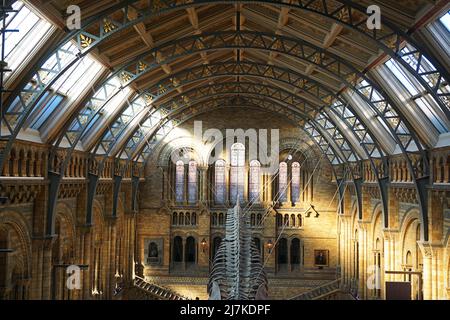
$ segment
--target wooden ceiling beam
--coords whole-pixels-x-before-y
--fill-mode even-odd
[[[282,30],[284,26],[288,23],[289,19],[289,8],[287,7],[282,7],[279,14],[278,19],[277,27],[275,33],[279,35],[282,34]],[[278,56],[278,53],[272,51],[271,53],[270,51],[268,63],[269,65],[273,64],[273,60]]]
[[[195,8],[193,7],[186,9],[188,17],[189,20],[192,26],[195,31],[195,34],[200,35],[202,32],[199,27],[199,21],[197,13]],[[209,63],[208,59],[207,54],[206,52],[200,52],[201,59],[202,59],[204,64],[208,64]]]
[[[143,22],[141,22],[134,25],[134,28],[139,35],[146,46],[150,49],[154,48],[155,44],[155,42],[153,38],[149,32],[147,32],[145,25]],[[137,13],[135,9],[133,9],[130,5],[128,12],[128,17],[131,19],[136,19],[137,17]],[[162,64],[161,67],[162,69],[165,73],[171,75],[172,71],[169,65],[165,64]],[[159,51],[155,57],[155,58],[158,63],[164,60],[164,58]]]

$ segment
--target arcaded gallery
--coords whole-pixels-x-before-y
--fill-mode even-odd
[[[0,0],[0,112],[0,300],[450,300],[450,0],[296,0],[239,1],[209,0]]]

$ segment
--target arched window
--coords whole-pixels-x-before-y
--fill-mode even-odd
[[[259,203],[260,199],[260,170],[261,166],[259,161],[255,160],[252,160],[250,164],[250,180],[249,187],[250,201],[254,202],[255,203]]]
[[[259,213],[257,216],[257,225],[260,226],[262,225],[262,214]]]
[[[178,217],[177,212],[174,212],[173,214],[172,221],[172,225],[177,225],[178,221]]]
[[[197,216],[195,212],[193,212],[191,216],[191,225],[195,226],[197,223]]]
[[[283,219],[281,214],[277,214],[276,217],[276,223],[278,227],[281,227],[283,223],[282,220]]]
[[[419,270],[422,270],[423,266],[423,260],[422,253],[419,246],[420,236],[420,224],[418,224],[416,228],[416,262],[415,260],[416,265],[415,268]]]
[[[183,161],[178,161],[176,164],[176,203],[180,203],[184,202],[184,174],[185,174],[184,170],[184,165]]]
[[[212,216],[212,224],[213,226],[217,226],[218,223],[217,218],[217,213],[213,213]]]
[[[294,203],[298,202],[300,195],[300,165],[297,161],[292,164],[292,183],[291,181],[292,189],[292,194],[291,192],[292,202]]]
[[[220,226],[224,225],[224,217],[223,213],[219,213],[219,216],[218,223]]]
[[[291,258],[290,260],[291,264],[291,265],[295,266],[300,265],[300,241],[298,238],[294,238],[291,242],[290,254]]]
[[[231,146],[231,165],[230,188],[230,199],[232,204],[235,204],[238,196],[242,202],[244,198],[245,174],[245,146],[240,143],[236,143]]]
[[[184,213],[180,212],[179,215],[178,225],[183,226],[184,224]]]
[[[194,238],[192,237],[188,237],[186,240],[185,260],[186,262],[192,264],[196,262],[196,242]]]
[[[183,256],[182,247],[182,238],[178,236],[177,235],[174,239],[173,246],[173,257],[172,255],[173,262],[182,262],[182,254]]]
[[[256,224],[256,217],[254,213],[252,213],[251,216],[251,223],[250,221],[251,226],[255,226]]]
[[[221,160],[217,160],[215,166],[215,202],[218,204],[223,204],[225,201],[226,195],[225,174],[225,161]]]
[[[188,200],[190,204],[195,204],[197,200],[197,164],[194,160],[189,162],[188,177]]]
[[[287,165],[285,162],[281,162],[279,166],[279,188],[278,193],[279,197],[279,201],[284,202],[287,200],[287,178],[288,174],[287,169]]]
[[[299,214],[297,216],[297,223],[298,227],[302,227],[303,219],[302,220],[302,216],[303,215]]]
[[[296,225],[295,216],[293,213],[291,216],[291,222],[290,227],[295,227]]]
[[[185,218],[184,225],[190,225],[191,223],[191,217],[189,212],[188,211],[185,215]]]
[[[287,214],[284,215],[284,220],[283,222],[284,226],[287,226],[285,227],[289,226],[289,215]]]

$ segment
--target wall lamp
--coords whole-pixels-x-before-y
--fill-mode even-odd
[[[273,240],[268,240],[267,244],[266,245],[269,252],[270,254],[272,250],[274,245],[272,241]]]
[[[201,242],[202,252],[205,253],[207,244],[207,242],[205,238],[203,238]]]

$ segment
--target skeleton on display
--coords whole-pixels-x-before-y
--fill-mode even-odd
[[[209,300],[263,300],[267,298],[268,287],[267,286],[267,280],[262,261],[260,251],[252,240],[250,225],[249,215],[242,213],[238,197],[236,205],[233,209],[229,209],[226,220],[226,232],[225,237],[221,243],[214,258],[208,285]]]

